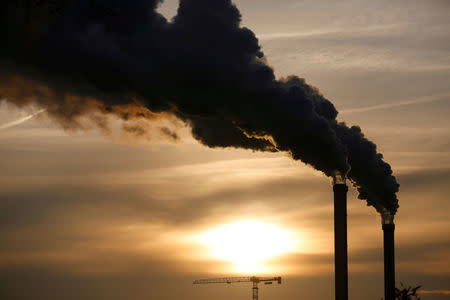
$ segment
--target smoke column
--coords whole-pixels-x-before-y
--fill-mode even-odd
[[[209,147],[233,147],[264,151],[282,151],[329,176],[338,171],[346,175],[358,190],[360,199],[364,199],[380,212],[385,208],[394,215],[398,207],[397,197],[398,185],[390,167],[376,149],[376,145],[365,138],[360,128],[356,126],[349,127],[336,120],[338,113],[332,103],[302,79],[294,75],[281,80],[275,78],[273,70],[265,64],[265,57],[253,32],[247,28],[240,26],[241,16],[237,8],[228,0],[181,0],[177,14],[170,22],[156,12],[159,0],[109,1],[105,0],[13,1],[2,1],[0,33],[4,40],[0,53],[0,96],[17,105],[37,104],[64,127],[76,127],[81,117],[92,115],[114,115],[126,121],[132,120],[151,119],[161,114],[172,115],[192,128],[192,135],[201,143]],[[95,118],[100,126],[107,126],[103,118]]]

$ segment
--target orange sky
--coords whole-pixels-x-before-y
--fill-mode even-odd
[[[186,129],[182,130],[181,141],[174,143],[156,135],[150,135],[149,139],[131,140],[117,132],[105,137],[98,129],[74,132],[64,131],[46,117],[44,112],[20,124],[11,123],[40,110],[36,107],[17,108],[0,102],[0,241],[1,293],[5,293],[5,299],[209,299],[250,299],[250,284],[194,286],[190,283],[197,278],[234,275],[238,270],[229,260],[216,258],[206,244],[199,242],[198,236],[222,225],[244,220],[263,222],[285,230],[296,243],[288,251],[260,264],[257,272],[283,276],[283,284],[261,287],[261,299],[331,299],[333,295],[333,247],[332,190],[329,178],[281,153],[271,154],[232,149],[208,149],[194,141]],[[448,5],[443,1],[400,1],[396,3],[363,1],[323,2],[285,0],[276,2],[241,0],[236,2],[243,15],[243,23],[254,30],[278,76],[297,73],[322,91],[340,110],[339,120],[360,125],[370,139],[376,142],[400,182],[400,208],[396,218],[396,239],[397,281],[410,285],[421,284],[425,290],[423,300],[448,299],[450,276],[450,205],[447,197],[450,192],[450,59]],[[380,299],[383,294],[382,236],[380,218],[372,207],[357,199],[355,190],[350,188],[348,202],[349,286],[351,299]],[[173,15],[175,1],[169,1],[160,10],[168,16]]]

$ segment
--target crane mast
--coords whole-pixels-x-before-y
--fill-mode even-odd
[[[252,300],[258,300],[258,283],[263,282],[266,284],[272,284],[274,281],[281,285],[281,277],[261,277],[254,276],[250,277],[229,277],[219,278],[203,279],[195,280],[192,284],[204,284],[223,283],[232,284],[230,283],[247,282],[252,282]]]

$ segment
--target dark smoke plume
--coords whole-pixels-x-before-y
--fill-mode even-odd
[[[46,108],[48,114],[66,127],[76,126],[79,118],[91,115],[115,115],[124,120],[152,119],[161,113],[173,115],[191,127],[193,136],[207,147],[233,147],[265,151],[283,151],[331,177],[337,171],[345,173],[358,189],[360,198],[365,199],[379,211],[386,208],[395,214],[398,206],[396,195],[398,185],[389,165],[383,161],[374,144],[366,139],[358,127],[349,127],[335,120],[338,113],[332,103],[302,79],[294,76],[277,81],[272,69],[267,65],[257,39],[252,31],[240,26],[241,16],[237,8],[228,0],[181,0],[177,14],[171,22],[156,12],[159,0],[108,1],[104,0],[34,0],[2,1],[0,32],[3,38],[0,54],[0,96],[19,106],[32,102]]]

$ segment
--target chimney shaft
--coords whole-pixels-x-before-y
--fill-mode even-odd
[[[386,224],[382,224],[382,227],[384,235],[384,276],[385,296],[385,300],[395,300],[395,267],[394,244],[394,236],[395,224],[391,223]]]
[[[335,183],[333,187],[334,195],[334,215],[335,243],[335,300],[348,300],[348,268],[347,245],[347,194],[348,188],[344,180],[344,183]]]

